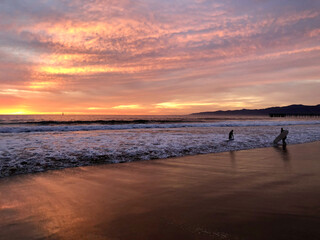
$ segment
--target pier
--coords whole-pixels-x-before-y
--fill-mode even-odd
[[[270,113],[269,116],[272,117],[320,117],[320,114],[312,114],[314,113],[306,114],[290,114],[274,113]]]

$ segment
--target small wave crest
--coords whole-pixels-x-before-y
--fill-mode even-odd
[[[175,123],[182,122],[182,120],[152,120],[138,119],[136,120],[81,120],[61,121],[50,120],[40,121],[13,121],[9,122],[1,121],[0,119],[0,126],[3,125],[38,125],[42,126],[51,125],[91,125],[95,124],[104,125],[110,125],[131,124],[140,124],[161,123]]]
[[[312,121],[226,121],[206,123],[187,123],[171,121],[161,121],[154,124],[154,121],[146,120],[120,121],[113,120],[107,121],[100,120],[98,121],[66,121],[68,122],[60,121],[45,121],[34,123],[14,124],[16,125],[8,124],[0,125],[0,133],[16,133],[39,132],[57,132],[80,131],[116,130],[142,129],[173,128],[215,127],[243,127],[274,126],[308,125],[315,125],[320,124],[320,121],[316,120]]]

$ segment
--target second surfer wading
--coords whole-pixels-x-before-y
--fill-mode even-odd
[[[234,140],[234,136],[233,131],[232,129],[229,133],[229,140]]]

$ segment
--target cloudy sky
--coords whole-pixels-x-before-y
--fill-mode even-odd
[[[137,114],[182,114],[201,111],[267,107],[279,105],[302,104],[312,105],[320,103],[320,0],[141,0],[0,0],[0,114],[32,113]]]

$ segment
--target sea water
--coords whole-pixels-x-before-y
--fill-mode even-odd
[[[27,173],[70,167],[91,165],[101,163],[115,163],[144,160],[229,151],[266,147],[271,147],[274,139],[280,132],[281,127],[290,131],[287,139],[287,144],[293,144],[320,141],[320,118],[272,118],[264,116],[196,116],[192,115],[182,116],[129,116],[67,115],[61,116],[53,115],[7,116],[1,115],[0,120],[0,177],[8,176],[16,174]],[[228,133],[234,129],[234,141],[228,141]]]

